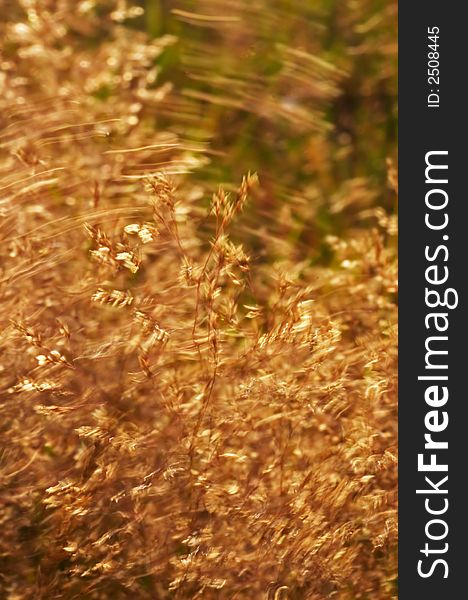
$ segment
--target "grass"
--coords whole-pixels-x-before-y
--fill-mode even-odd
[[[397,308],[395,124],[396,56],[395,3],[361,0],[354,3],[259,1],[150,2],[133,7],[117,0],[95,2],[7,0],[0,24],[0,223],[1,251],[0,292],[2,336],[0,348],[1,478],[0,596],[9,599],[172,599],[389,600],[397,597],[397,429],[396,410]]]

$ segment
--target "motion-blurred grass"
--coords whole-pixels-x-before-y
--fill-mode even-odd
[[[122,0],[5,0],[0,22],[0,494],[0,599],[101,599],[394,600],[397,596],[397,467],[396,372],[397,340],[396,3],[373,0],[224,0],[129,2]]]

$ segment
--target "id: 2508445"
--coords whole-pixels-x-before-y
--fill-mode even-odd
[[[440,101],[439,89],[440,80],[439,45],[438,41],[439,37],[439,27],[435,26],[427,28],[427,68],[429,92],[427,98],[427,105],[431,108],[438,108]]]

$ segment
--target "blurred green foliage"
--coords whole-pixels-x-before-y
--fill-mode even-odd
[[[145,17],[136,24],[155,36],[170,34],[177,36],[179,42],[167,48],[159,64],[162,80],[174,83],[174,92],[156,119],[159,126],[171,129],[189,143],[208,143],[212,159],[197,172],[198,181],[215,185],[237,181],[248,170],[258,172],[263,186],[263,196],[257,203],[256,217],[269,214],[278,201],[293,206],[298,198],[314,207],[309,213],[301,209],[296,216],[292,236],[305,243],[304,252],[315,250],[321,255],[323,237],[331,232],[340,233],[356,223],[357,216],[364,210],[378,206],[393,214],[396,209],[396,194],[387,187],[387,159],[396,160],[397,126],[397,3],[378,0],[315,0],[311,2],[296,0],[232,0],[173,1],[146,0]]]

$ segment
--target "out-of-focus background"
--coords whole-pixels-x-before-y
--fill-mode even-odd
[[[178,41],[166,49],[159,64],[161,81],[171,82],[175,89],[158,112],[157,121],[191,143],[209,147],[211,160],[196,172],[202,182],[235,182],[248,170],[261,174],[264,191],[264,217],[283,203],[283,214],[293,226],[287,233],[324,261],[323,236],[331,232],[338,233],[359,221],[365,226],[366,209],[380,206],[393,215],[396,210],[396,196],[386,183],[396,164],[397,126],[397,3],[384,0],[255,0],[148,1],[144,3],[145,13],[130,22],[135,28],[147,31],[152,36],[175,35]],[[309,212],[300,208],[305,202],[310,205]]]

